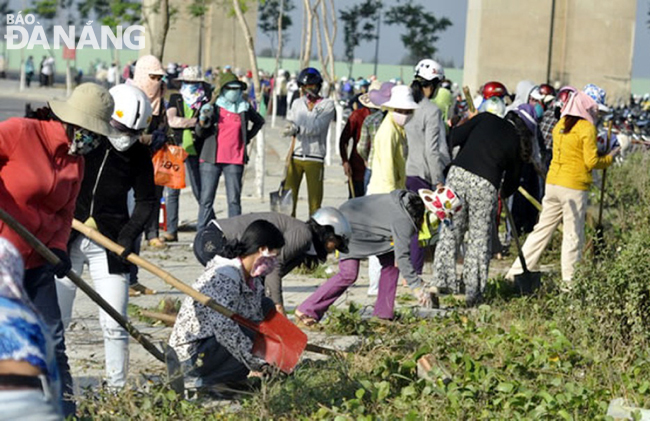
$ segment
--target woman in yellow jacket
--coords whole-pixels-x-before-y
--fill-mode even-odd
[[[562,111],[561,118],[553,130],[553,156],[546,179],[546,191],[542,204],[542,210],[539,220],[523,246],[523,254],[529,268],[535,268],[543,252],[560,222],[564,225],[561,256],[562,278],[565,283],[571,282],[574,266],[581,259],[581,252],[584,242],[584,230],[586,210],[588,203],[588,190],[592,182],[591,170],[604,169],[610,166],[619,149],[614,149],[606,156],[599,156],[597,149],[597,130],[595,125],[598,109],[597,103],[583,92],[576,92],[569,100]],[[524,271],[518,258],[505,277],[511,279]]]
[[[372,173],[368,187],[368,194],[383,194],[392,192],[393,190],[406,188],[406,134],[403,126],[412,116],[413,110],[419,107],[413,99],[410,87],[405,85],[399,85],[391,88],[391,99],[381,107],[388,108],[389,112],[384,119],[377,132],[373,141],[374,154],[370,164]]]

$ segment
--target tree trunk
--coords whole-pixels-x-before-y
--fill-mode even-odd
[[[335,68],[335,59],[333,50],[333,46],[335,41],[337,29],[336,13],[334,7],[333,0],[330,0],[332,24],[332,33],[330,36],[330,31],[328,17],[328,10],[325,1],[322,0],[321,7],[323,15],[323,25],[328,56],[326,62],[330,67],[329,73],[331,78],[329,82],[333,87],[334,80],[336,79]]]
[[[284,0],[280,0],[280,8],[278,18],[278,46],[276,52],[276,57],[274,73],[273,73],[277,79],[281,59],[282,55],[283,41],[283,30],[282,26],[284,10]]]
[[[152,44],[151,49],[151,54],[158,58],[162,62],[166,42],[166,38],[168,33],[170,24],[169,5],[169,0],[159,0],[158,8],[158,12],[148,11],[147,21],[155,15],[155,19],[160,19],[160,27],[155,30],[156,31],[151,30],[151,24],[149,33],[152,34],[151,39]]]
[[[310,0],[304,0],[304,5],[306,13],[306,31],[304,39],[305,39],[305,45],[304,54],[301,67],[304,68],[309,67],[310,62],[311,58],[311,53],[313,33],[313,25],[314,17],[312,8]]]
[[[323,55],[321,28],[325,25],[321,25],[320,15],[319,15],[317,7],[321,0],[317,0],[312,13],[316,23],[317,49],[318,55],[322,70],[321,71],[326,81],[330,84],[332,83],[332,78],[329,73],[327,69],[327,59]]]

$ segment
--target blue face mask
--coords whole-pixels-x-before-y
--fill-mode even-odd
[[[237,102],[241,99],[242,95],[242,94],[241,90],[237,89],[225,89],[223,93],[223,97],[227,100],[232,103],[236,103]]]
[[[534,106],[538,121],[540,119],[541,119],[544,113],[544,110],[540,103],[536,103]]]

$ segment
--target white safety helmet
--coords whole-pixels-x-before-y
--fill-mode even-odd
[[[499,97],[493,96],[482,102],[478,109],[479,112],[488,112],[496,115],[502,118],[506,115],[506,107],[504,101]]]
[[[152,107],[150,102],[146,95],[139,89],[132,85],[120,84],[110,89],[109,92],[113,97],[115,104],[112,119],[128,129],[135,131],[140,131],[145,129],[149,126],[152,116]]]
[[[333,207],[322,207],[315,212],[311,217],[315,222],[322,226],[331,226],[334,230],[335,235],[341,237],[343,243],[339,248],[342,252],[347,252],[347,246],[351,238],[352,230],[348,220],[339,210]]]
[[[442,66],[437,62],[431,59],[423,59],[415,66],[415,70],[414,77],[418,77],[427,81],[432,81],[436,79],[444,79],[444,70]]]

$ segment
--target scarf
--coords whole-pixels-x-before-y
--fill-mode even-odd
[[[195,110],[199,108],[203,99],[205,99],[205,91],[203,87],[200,83],[183,83],[180,90],[184,103],[188,105],[191,109]]]
[[[250,104],[246,101],[240,96],[239,100],[232,102],[225,96],[224,97],[223,90],[216,102],[217,106],[230,112],[239,114],[248,111]]]
[[[153,111],[153,115],[159,115],[161,107],[160,107],[164,94],[162,81],[156,81],[151,79],[149,75],[154,72],[165,72],[160,62],[155,56],[148,55],[139,58],[136,63],[133,81],[133,85],[142,90],[147,96],[151,103]]]
[[[588,95],[581,91],[577,91],[574,95],[572,95],[562,110],[561,117],[568,115],[582,118],[595,125],[596,118],[598,111],[598,104]]]

